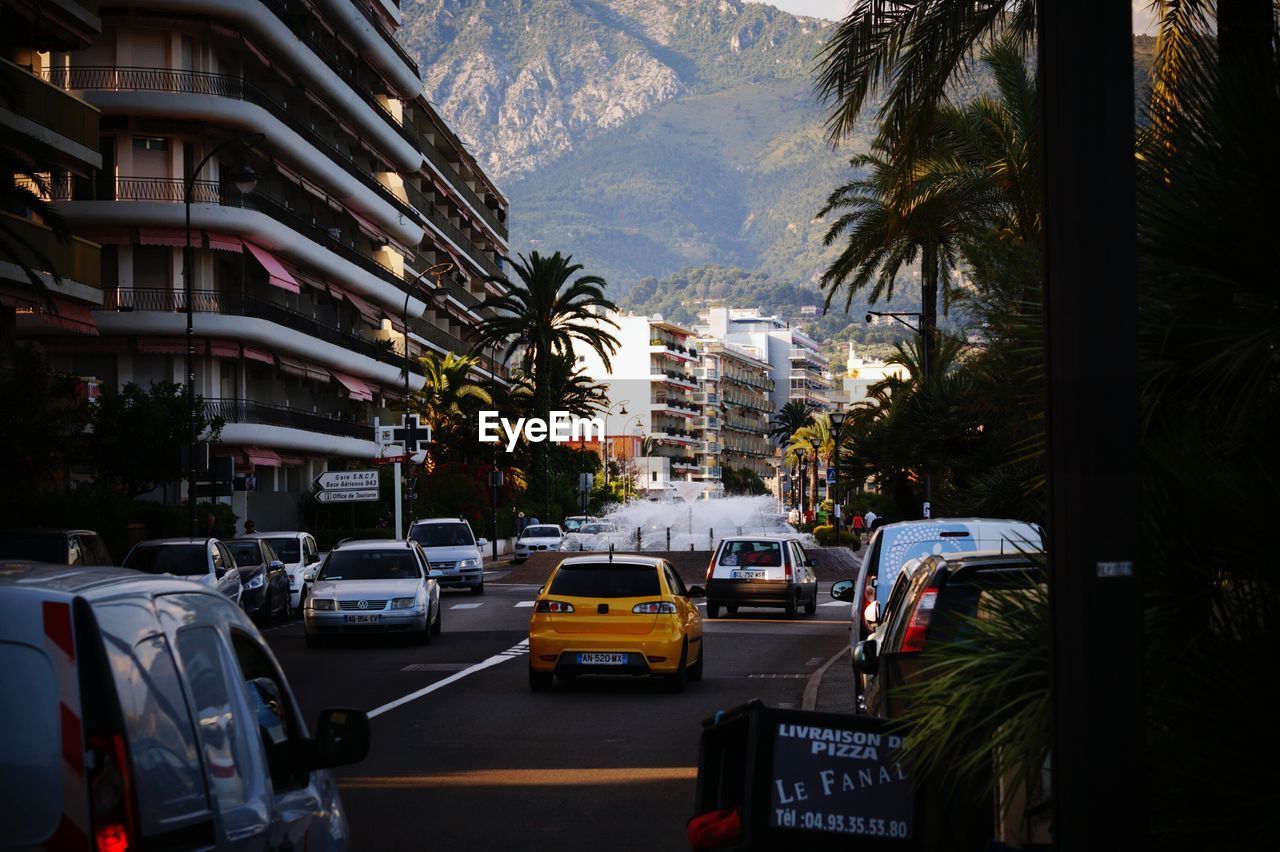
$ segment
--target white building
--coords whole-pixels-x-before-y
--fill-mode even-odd
[[[774,411],[791,401],[805,403],[819,410],[829,410],[832,406],[830,392],[832,388],[827,360],[820,354],[818,343],[776,316],[763,316],[758,311],[718,307],[709,310],[705,327],[706,336],[729,343],[753,348],[770,366],[774,383],[772,398]]]
[[[849,343],[846,373],[839,379],[839,389],[833,393],[833,401],[839,410],[846,410],[868,398],[870,387],[890,377],[905,378],[908,374],[906,368],[900,365],[890,365],[882,361],[862,358],[855,353],[853,343]]]

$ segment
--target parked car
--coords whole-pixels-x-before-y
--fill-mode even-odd
[[[897,575],[885,607],[874,600],[865,606],[875,631],[852,649],[855,668],[867,679],[858,712],[889,718],[899,718],[906,704],[896,688],[928,676],[920,658],[927,649],[963,638],[992,595],[1005,591],[1031,589],[1044,579],[1035,554],[1004,554],[987,552],[926,556],[909,560]],[[832,595],[840,600],[853,599],[853,580],[833,584]]]
[[[111,568],[4,563],[0,567],[0,670],[20,688],[21,700],[0,700],[0,729],[11,732],[0,752],[0,845],[5,848],[74,850],[193,849],[281,849],[346,850],[352,844],[336,782],[326,768],[360,762],[368,751],[369,723],[363,711],[340,709],[323,710],[313,738],[281,668],[250,619],[225,597],[187,580]]]
[[[296,612],[301,612],[304,601],[320,563],[320,556],[315,539],[310,533],[299,531],[281,531],[245,534],[242,539],[262,539],[268,542],[283,564],[288,575],[290,594],[290,606]]]
[[[609,558],[598,556],[568,558],[558,565],[535,601],[529,628],[529,681],[535,692],[551,688],[555,676],[567,679],[582,675],[631,675],[664,677],[670,690],[683,691],[688,680],[699,680],[703,676],[705,655],[702,622],[693,599],[703,597],[705,591],[697,586],[687,588],[668,561],[650,557],[628,555]]]
[[[876,600],[883,611],[898,571],[911,559],[934,554],[945,555],[984,551],[1014,553],[1043,551],[1044,533],[1038,525],[1017,520],[973,518],[943,518],[892,523],[875,529],[865,547],[863,560],[853,587],[851,617],[850,650],[869,635],[871,629],[864,617],[867,603]],[[855,665],[853,702],[856,707],[860,699],[864,678]]]
[[[0,559],[27,560],[46,563],[71,565],[102,566],[115,565],[97,532],[80,529],[33,529],[29,530],[0,530]]]
[[[576,532],[584,525],[598,522],[600,520],[594,516],[584,515],[565,517],[561,526],[565,534]]]
[[[374,539],[341,542],[332,549],[324,560],[304,610],[306,645],[313,648],[324,636],[376,632],[407,632],[426,645],[442,630],[439,583],[428,576],[428,561],[417,542]]]
[[[288,576],[283,563],[277,556],[270,544],[262,539],[232,539],[224,543],[234,560],[240,575],[242,590],[240,605],[251,617],[262,624],[269,623],[277,614],[286,621],[292,617],[291,598]]]
[[[411,524],[407,537],[420,545],[430,565],[430,576],[444,588],[468,588],[475,594],[484,594],[483,561],[483,549],[489,542],[484,538],[476,539],[468,521],[457,517],[424,519]]]
[[[559,551],[564,534],[561,528],[557,525],[540,524],[526,527],[515,542],[513,557],[513,563],[520,564],[527,560],[532,553],[544,551]]]
[[[123,561],[122,566],[152,574],[169,574],[193,580],[220,592],[239,604],[243,591],[239,572],[230,553],[222,542],[213,538],[175,538],[144,541],[133,546]]]
[[[818,586],[814,569],[817,565],[806,553],[798,541],[789,536],[742,536],[723,539],[713,554],[707,570],[707,617],[718,619],[722,606],[732,615],[742,606],[782,607],[788,616],[794,617],[802,606],[808,616],[816,612]]]

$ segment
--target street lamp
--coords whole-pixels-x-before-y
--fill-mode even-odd
[[[925,329],[931,333],[926,335],[921,329],[925,326],[923,314],[916,312],[884,312],[868,311],[865,318],[868,323],[872,322],[872,316],[887,316],[902,324],[913,331],[922,338],[921,369],[921,383],[927,381],[929,376],[929,357],[931,346],[930,338],[932,329]],[[931,478],[929,465],[926,459],[924,466],[924,497],[922,511],[922,516],[927,519],[931,516]],[[920,324],[920,328],[901,319],[906,316],[915,317]]]
[[[625,422],[622,432],[624,438],[629,438],[629,429],[633,421],[637,427],[643,430],[643,415],[639,414],[635,414],[629,420]],[[632,478],[632,474],[629,469],[624,475],[624,504],[629,501],[629,489]],[[629,461],[627,467],[631,466]],[[632,443],[628,440],[628,444]]]
[[[609,460],[608,419],[615,406],[619,407],[617,414],[624,417],[628,415],[626,406],[631,400],[623,400],[609,406],[605,411],[603,420],[604,426],[604,431],[602,439],[604,443],[604,450],[603,454],[604,462],[604,478],[606,495],[608,493],[609,479],[609,470],[608,466]]]
[[[256,132],[237,135],[215,146],[188,173],[184,180],[184,199],[185,233],[183,256],[184,293],[186,313],[186,349],[185,362],[186,384],[186,407],[189,420],[188,427],[187,468],[189,536],[194,539],[197,534],[196,479],[196,448],[198,440],[195,406],[195,351],[193,297],[194,291],[191,269],[191,208],[195,181],[202,168],[220,151],[237,142],[244,142],[246,148],[263,140],[266,134]],[[258,177],[249,164],[246,157],[242,155],[242,165],[229,176],[232,183],[242,195],[249,195],[256,186]]]
[[[456,267],[452,262],[447,261],[432,265],[415,276],[405,287],[406,293],[402,316],[404,366],[405,422],[407,440],[405,451],[407,457],[405,470],[406,474],[414,469],[414,454],[416,450],[416,420],[410,416],[410,366],[408,316],[408,307],[411,296],[420,286],[423,279],[431,276],[434,280],[435,288],[428,293],[428,298],[433,298],[442,286],[440,282],[443,275]],[[406,490],[405,535],[413,521],[412,510],[414,499],[414,484],[417,477],[408,477]]]
[[[810,497],[810,507],[816,521],[818,505],[818,495],[819,485],[818,481],[819,457],[819,449],[821,445],[821,439],[814,435],[809,438],[809,443],[813,451],[812,491]]]
[[[834,411],[828,415],[831,426],[833,442],[832,458],[830,462],[834,474],[832,481],[828,486],[828,495],[834,495],[835,491],[835,487],[838,482],[839,460],[840,449],[843,437],[842,431],[848,412]],[[840,517],[835,511],[835,502],[839,495],[835,495],[833,499],[833,519],[837,546],[840,541]]]

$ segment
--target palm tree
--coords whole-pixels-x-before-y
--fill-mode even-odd
[[[857,0],[847,17],[841,21],[819,55],[815,92],[833,107],[827,123],[828,137],[834,145],[854,131],[859,114],[869,99],[885,89],[885,99],[879,111],[880,123],[879,141],[881,149],[910,152],[923,139],[949,83],[965,70],[966,61],[978,47],[1002,35],[1026,46],[1036,29],[1035,0],[918,0],[914,3],[879,0]]]
[[[414,394],[410,402],[410,410],[418,414],[425,423],[431,427],[435,444],[444,453],[472,445],[463,434],[467,417],[476,406],[493,404],[489,391],[471,380],[470,372],[478,363],[478,358],[450,353],[442,357],[432,352],[419,359],[425,378],[423,388]]]
[[[575,360],[572,353],[552,355],[548,362],[547,382],[550,388],[550,394],[559,410],[565,410],[575,415],[586,417],[601,412],[608,404],[607,387],[594,382],[581,370],[575,370]],[[522,369],[516,371],[512,399],[524,409],[536,411],[538,407],[537,389],[532,375]]]
[[[784,404],[772,417],[769,435],[781,445],[788,443],[795,432],[809,424],[813,416],[813,409],[807,404],[796,401],[791,401]]]

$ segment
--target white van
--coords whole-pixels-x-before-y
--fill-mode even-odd
[[[243,850],[279,849],[344,850],[352,845],[335,781],[326,768],[362,761],[369,747],[368,717],[360,710],[332,709],[321,712],[316,737],[311,737],[279,665],[248,616],[223,594],[182,578],[146,575],[134,570],[0,562],[0,668],[8,685],[0,700],[0,729],[9,733],[0,754],[0,850],[43,848],[65,850],[140,849]]]

